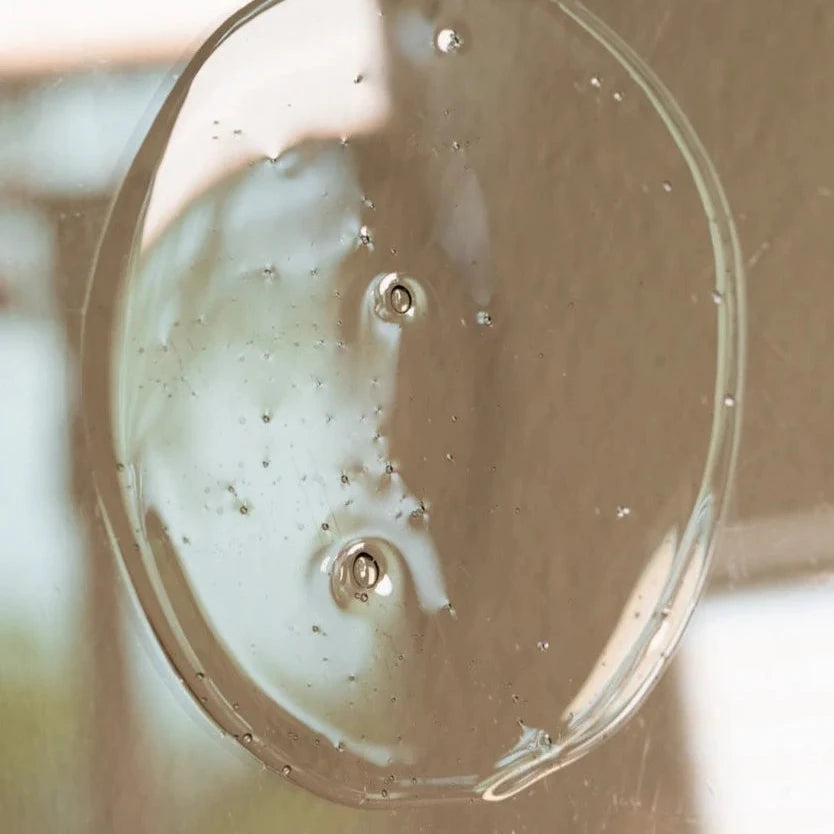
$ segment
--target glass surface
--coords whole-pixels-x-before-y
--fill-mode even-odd
[[[302,2],[250,4],[217,29],[179,76],[127,173],[105,229],[84,320],[82,389],[92,469],[102,510],[146,614],[182,679],[215,721],[271,769],[330,798],[357,805],[457,798],[504,799],[572,760],[612,732],[636,706],[666,663],[699,594],[732,463],[740,404],[740,263],[727,203],[697,136],[660,82],[614,33],[580,5],[501,3],[485,14],[401,3],[347,6],[323,21]],[[681,275],[675,264],[695,251],[704,270]],[[517,104],[530,87],[543,89],[539,107]],[[664,427],[686,425],[685,439]]]
[[[610,832],[621,834],[769,834],[831,831],[834,801],[828,787],[834,738],[831,722],[834,549],[831,408],[830,264],[833,260],[834,161],[826,138],[834,132],[834,64],[830,61],[834,8],[814,0],[775,18],[751,0],[727,0],[721,5],[664,0],[595,0],[591,7],[651,64],[697,129],[726,189],[738,229],[749,286],[749,372],[744,394],[742,439],[729,513],[716,523],[716,546],[707,590],[668,669],[639,712],[604,744],[506,802],[384,803],[372,812],[323,799],[271,768],[222,728],[200,702],[195,678],[180,682],[107,535],[95,493],[85,432],[109,431],[110,420],[87,421],[78,353],[89,278],[116,193],[178,77],[212,32],[240,8],[236,0],[43,0],[39,4],[0,3],[0,643],[0,830],[14,834],[241,834],[518,834]],[[531,84],[513,86],[499,130],[513,146],[511,116],[548,109],[553,125],[540,133],[579,136],[598,123],[606,135],[575,160],[581,171],[606,170],[605,158],[618,143],[637,153],[649,121],[659,128],[639,170],[661,214],[686,199],[647,254],[698,298],[690,309],[657,290],[640,297],[639,311],[593,332],[565,364],[569,375],[591,343],[599,356],[641,346],[639,331],[654,318],[668,323],[662,343],[673,346],[679,331],[699,372],[679,376],[679,392],[701,386],[709,401],[715,384],[716,310],[702,310],[715,271],[703,218],[676,150],[649,108],[626,120],[576,107],[573,97],[552,95],[551,77],[542,69]],[[623,233],[614,187],[600,191],[602,220],[547,225],[564,246],[576,246],[571,275],[578,287],[594,287],[593,263],[640,262],[647,235]],[[548,575],[550,600],[576,597],[579,577],[591,611],[623,610],[622,559],[579,558]],[[690,401],[694,416],[679,419],[671,377],[645,437],[660,448],[694,450],[689,474],[703,466],[713,404]],[[550,217],[552,188],[533,190],[530,181],[582,183],[552,143],[531,177],[505,189],[507,204],[531,217]],[[644,106],[589,38],[576,77],[601,105]],[[502,5],[478,1],[440,28],[454,27],[476,15],[492,20],[514,64],[553,65],[555,49],[524,50]],[[622,534],[638,520],[636,497],[666,470],[656,462],[643,471],[638,464],[600,512],[631,508],[614,529]],[[583,612],[576,609],[568,653],[593,664],[604,627],[581,629]],[[464,100],[485,98],[502,79],[486,72],[470,79]],[[537,626],[528,629],[550,648],[530,653],[538,668],[566,644]],[[536,248],[515,250],[516,275],[536,272]],[[609,324],[613,313],[602,290],[582,301],[588,322],[595,304]],[[320,24],[351,0],[304,5]],[[520,632],[541,611],[530,594],[516,614]],[[542,461],[551,462],[559,432],[535,436]],[[529,723],[556,714],[556,697],[535,717],[520,700],[517,713]],[[378,25],[357,8],[344,35]],[[572,494],[568,480],[546,492],[551,508]],[[467,740],[450,721],[437,733],[447,745]],[[632,372],[619,362],[605,381],[627,384]],[[577,431],[576,456],[600,460]],[[394,431],[388,439],[397,456],[411,438]],[[90,304],[87,324],[116,321]],[[702,338],[688,342],[694,317],[707,324]],[[668,472],[680,471],[683,452],[669,456]],[[404,338],[399,363],[414,369]],[[502,318],[488,305],[495,335]],[[446,537],[433,513],[430,531]]]

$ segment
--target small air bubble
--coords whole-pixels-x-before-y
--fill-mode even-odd
[[[380,577],[380,570],[379,565],[375,559],[369,553],[361,552],[356,557],[352,566],[352,572],[353,580],[359,588],[370,589],[375,587],[379,581]],[[363,601],[367,601],[367,594],[361,593],[359,597]]]
[[[463,40],[458,32],[449,28],[444,28],[438,32],[436,39],[437,46],[440,51],[447,54],[457,52],[463,46]]]
[[[292,769],[289,765],[285,765],[282,769],[281,772],[284,777],[288,777],[292,774]]]
[[[387,798],[388,796],[388,792],[386,789],[382,789],[381,792],[382,799],[383,798]]]
[[[669,193],[672,191],[672,185],[669,181],[665,181],[662,183],[662,187],[664,191],[664,192]]]
[[[321,529],[324,531],[329,531],[330,527],[329,523],[324,521],[321,525]]]
[[[399,315],[406,315],[411,309],[413,304],[413,300],[410,292],[407,287],[399,284],[391,288],[389,296],[389,302],[392,310]]]
[[[616,517],[619,519],[623,519],[629,517],[631,514],[631,507],[621,505],[616,508]]]
[[[394,472],[394,468],[392,464],[388,462],[385,467],[385,473],[388,475],[392,475]]]
[[[492,317],[490,313],[486,311],[479,311],[476,316],[476,321],[479,325],[487,327],[491,327],[493,325],[493,321]]]
[[[457,151],[461,150],[461,143],[456,140],[452,142],[452,146],[453,150]]]
[[[269,413],[265,413],[262,415],[262,419],[263,423],[267,424],[271,422],[271,416]]]
[[[590,82],[591,86],[598,89],[601,88],[602,84],[601,78],[595,75],[591,77]]]
[[[360,73],[356,75],[355,75],[353,79],[353,83],[358,85],[359,84],[364,80],[364,76]]]
[[[537,646],[538,650],[542,652],[549,650],[550,646],[549,641],[538,641]]]
[[[241,737],[242,742],[245,744],[249,744],[253,741],[253,737],[252,734],[247,732]]]
[[[723,400],[724,405],[729,408],[733,408],[736,404],[736,400],[734,395],[730,394],[726,394]]]
[[[197,672],[196,674],[196,678],[201,681],[205,680],[205,674],[202,672]]]
[[[341,483],[344,485],[348,485],[350,482],[349,477],[346,473],[342,473],[340,479]]]
[[[445,455],[445,459],[450,462],[454,462],[454,456],[451,452],[447,452]]]
[[[247,515],[249,512],[249,507],[244,504],[240,506],[240,511],[239,509],[241,515]]]
[[[619,103],[623,101],[623,94],[619,91],[615,91],[612,96],[614,100]]]
[[[717,305],[721,305],[724,301],[724,297],[722,293],[715,289],[712,293],[712,298],[713,302]]]

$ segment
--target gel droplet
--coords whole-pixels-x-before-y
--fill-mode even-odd
[[[531,782],[560,760],[543,730],[521,726],[506,686],[525,687],[519,701],[567,747],[584,731],[581,676],[593,665],[631,587],[600,588],[593,571],[609,576],[603,555],[616,551],[624,584],[641,574],[662,524],[689,531],[686,505],[660,512],[641,487],[687,495],[703,473],[701,447],[678,460],[661,432],[637,449],[644,409],[681,407],[644,384],[665,385],[651,361],[667,345],[640,347],[642,315],[616,268],[620,255],[678,245],[657,238],[665,200],[632,199],[634,242],[615,221],[610,197],[635,198],[628,185],[669,177],[683,193],[686,169],[669,158],[669,134],[643,98],[626,114],[613,79],[631,76],[630,98],[640,97],[645,68],[631,64],[603,27],[576,27],[555,8],[529,15],[508,3],[485,8],[465,22],[406,7],[377,15],[335,4],[331,27],[287,3],[236,16],[184,71],[131,168],[102,241],[85,327],[84,357],[112,344],[115,356],[84,365],[84,418],[107,484],[118,459],[127,466],[118,487],[99,496],[109,518],[127,515],[136,540],[122,553],[147,616],[209,715],[272,771],[354,806],[386,800],[505,798],[523,786],[502,777],[511,770]],[[554,48],[509,55],[496,88],[477,52],[520,38]],[[524,103],[541,84],[553,85],[569,129],[553,134],[549,119]],[[558,581],[541,604],[540,576],[569,576],[581,552],[587,598],[564,600]],[[726,345],[742,304],[726,252],[728,306],[716,317]],[[521,668],[551,633],[577,650],[538,658],[534,682]],[[707,539],[726,484],[712,476],[703,525]],[[590,215],[606,230],[605,246],[591,247],[574,226]],[[610,511],[624,495],[640,510],[628,524],[613,525]],[[731,240],[721,203],[708,213],[720,242]],[[717,391],[740,394],[731,356]],[[450,728],[482,727],[463,745],[459,733],[435,732],[438,715]],[[616,378],[620,356],[630,357],[628,386],[599,384]],[[412,27],[418,48],[405,53],[393,28]],[[689,380],[686,337],[676,378]],[[697,396],[709,389],[710,377],[691,380]],[[675,289],[668,286],[669,316],[677,314]],[[706,196],[721,192],[705,169]],[[735,421],[719,408],[728,440]],[[211,691],[195,682],[210,668]],[[579,15],[580,4],[565,3],[562,12]],[[99,431],[110,414],[117,431]],[[100,448],[105,433],[119,448]],[[204,128],[220,112],[223,126]],[[647,596],[640,610],[659,610]]]

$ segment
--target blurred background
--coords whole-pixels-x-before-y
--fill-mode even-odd
[[[721,534],[711,584],[671,669],[634,721],[602,748],[511,802],[495,806],[452,806],[368,813],[339,808],[282,782],[211,725],[170,672],[111,553],[94,540],[82,500],[86,479],[78,464],[77,331],[89,272],[114,191],[179,69],[215,26],[239,6],[230,0],[79,0],[43,0],[39,4],[7,3],[0,9],[0,729],[0,817],[7,832],[391,832],[702,832],[706,834],[831,831],[834,811],[830,782],[834,759],[834,436],[830,429],[834,384],[829,368],[834,332],[829,324],[834,250],[834,110],[834,8],[808,0],[790,6],[750,0],[637,0],[628,4],[599,0],[592,7],[653,66],[689,115],[720,172],[738,224],[748,272],[750,357],[743,441],[731,518]]]

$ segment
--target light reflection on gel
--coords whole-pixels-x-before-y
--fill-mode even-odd
[[[379,733],[372,683],[389,699],[408,690],[408,667],[398,676],[376,661],[383,642],[417,627],[414,620],[445,608],[448,599],[429,526],[406,523],[420,503],[398,472],[382,481],[391,452],[380,415],[393,406],[402,323],[382,320],[374,311],[375,277],[364,273],[360,255],[348,264],[363,201],[348,155],[340,146],[325,144],[290,151],[275,164],[264,162],[191,208],[149,252],[135,279],[128,314],[125,377],[143,383],[129,392],[125,402],[127,457],[141,467],[144,503],[157,509],[173,541],[190,540],[180,555],[196,594],[229,649],[273,698],[335,744],[342,740],[375,763],[410,758],[407,740],[388,746]],[[330,585],[310,563],[323,563],[349,539],[366,537],[385,539],[397,549],[403,564],[391,566],[367,606],[343,610],[330,599]],[[364,681],[363,702],[344,716],[348,676]],[[351,317],[359,326],[342,350],[337,345]],[[341,291],[364,280],[365,293],[340,298]],[[188,252],[190,264],[176,274],[179,252]],[[209,238],[198,227],[209,218],[217,225]],[[148,315],[151,305],[161,305],[164,317]],[[326,638],[317,637],[309,628],[313,619]],[[408,604],[408,594],[416,592],[419,608]],[[261,264],[273,264],[265,278]]]

